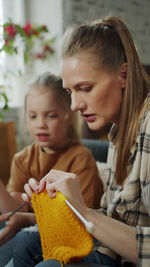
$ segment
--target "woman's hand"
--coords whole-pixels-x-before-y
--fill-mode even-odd
[[[56,192],[58,191],[62,192],[77,210],[82,213],[82,209],[83,210],[87,208],[84,202],[80,189],[80,181],[79,177],[75,174],[73,173],[65,172],[53,169],[45,176],[41,179],[40,184],[36,179],[32,178],[28,179],[28,183],[24,185],[25,193],[22,194],[22,197],[25,202],[30,202],[33,193],[40,193],[44,191],[46,189],[47,192],[51,199],[52,198],[56,197]]]
[[[75,174],[67,172],[56,170],[52,169],[43,179],[42,178],[39,184],[38,191],[39,193],[43,191],[44,191],[45,188],[47,192],[50,197],[50,198],[54,198],[56,195],[56,191],[59,191],[63,193],[72,204],[73,205],[77,208],[78,212],[81,208],[81,206],[85,208],[86,208],[80,189],[80,181],[79,177]]]
[[[25,184],[24,187],[25,193],[22,194],[22,199],[26,202],[30,202],[31,198],[32,198],[32,194],[35,192],[36,193],[38,193],[38,190],[39,186],[38,188],[39,183],[36,179],[32,178],[31,178],[27,181],[29,182]]]
[[[9,218],[6,224],[0,233],[0,246],[4,244],[12,238],[21,228],[25,227],[36,224],[35,215],[31,213],[27,213],[19,212],[13,215],[13,216]],[[8,213],[2,214],[0,217],[0,223],[1,223],[11,214],[10,212]]]

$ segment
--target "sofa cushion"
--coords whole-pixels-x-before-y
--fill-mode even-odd
[[[83,144],[90,150],[94,157],[96,161],[102,162],[106,162],[107,161],[107,157],[109,141],[105,141],[97,139],[83,139],[81,140],[82,144]]]

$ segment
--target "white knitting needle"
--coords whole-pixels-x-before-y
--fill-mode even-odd
[[[83,223],[84,224],[87,231],[91,234],[93,233],[94,226],[92,222],[88,221],[74,208],[68,200],[65,200],[66,203],[71,209],[78,217]]]

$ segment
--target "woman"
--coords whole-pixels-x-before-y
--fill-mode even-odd
[[[72,264],[75,266],[117,266],[118,262],[130,262],[144,267],[149,266],[149,259],[145,244],[150,244],[150,237],[144,238],[144,231],[150,224],[150,218],[142,199],[142,193],[150,181],[149,159],[150,151],[150,79],[144,70],[139,60],[136,49],[131,36],[126,26],[120,19],[113,17],[108,18],[94,23],[78,26],[66,32],[63,43],[63,50],[61,64],[61,73],[64,88],[71,94],[72,106],[73,111],[79,111],[91,130],[99,130],[110,122],[113,122],[113,126],[109,135],[110,142],[108,158],[108,178],[105,192],[102,198],[100,210],[94,210],[87,208],[80,192],[79,182],[76,175],[72,173],[60,172],[52,170],[42,179],[38,187],[36,180],[34,185],[29,184],[25,185],[25,189],[28,196],[24,196],[24,200],[29,200],[32,195],[30,189],[42,192],[45,188],[51,198],[55,197],[56,191],[61,191],[78,211],[84,216],[87,221],[91,221],[94,225],[93,237],[99,241],[99,245],[89,256],[82,259],[81,263]],[[49,260],[38,264],[37,267],[54,266],[60,266],[57,261]],[[73,266],[71,263],[66,266]]]

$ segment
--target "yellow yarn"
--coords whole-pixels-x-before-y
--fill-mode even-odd
[[[66,199],[62,193],[58,192],[56,198],[51,199],[45,190],[45,192],[38,194],[34,193],[31,200],[35,213],[40,235],[43,254],[43,260],[51,259],[55,259],[65,264],[71,261],[77,261],[91,252],[93,247],[93,239],[91,235],[87,232],[84,226],[80,221],[75,215],[65,202],[65,198]]]

